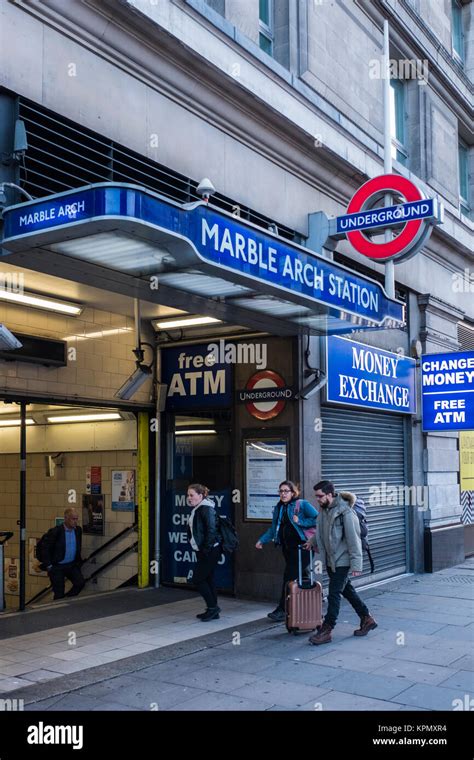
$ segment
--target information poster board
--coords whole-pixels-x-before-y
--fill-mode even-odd
[[[278,485],[287,478],[288,442],[284,438],[272,439],[263,439],[249,438],[244,440],[245,472],[245,483],[246,487],[245,500],[245,520],[271,520],[273,508],[278,501]]]
[[[122,470],[120,471],[112,470],[112,511],[134,511],[135,505],[135,470]]]
[[[18,558],[10,558],[4,557],[4,588],[5,594],[11,594],[9,595],[19,596],[19,571],[20,563]]]
[[[459,436],[460,474],[461,503],[462,505],[462,522],[466,525],[474,524],[474,430],[472,431],[461,431]]]
[[[105,515],[104,502],[104,495],[83,494],[82,507],[82,525],[84,534],[93,535],[104,535],[104,519]]]

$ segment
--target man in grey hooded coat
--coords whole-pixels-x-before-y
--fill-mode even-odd
[[[320,506],[316,533],[307,544],[308,548],[317,544],[322,564],[327,570],[329,578],[328,608],[322,625],[318,632],[310,637],[309,641],[315,645],[332,642],[332,630],[336,624],[340,609],[341,596],[347,599],[361,619],[361,627],[353,632],[357,636],[364,636],[371,630],[376,628],[377,624],[368,609],[351,584],[349,577],[361,575],[363,563],[359,521],[352,508],[356,500],[356,496],[348,492],[336,493],[333,483],[324,479],[314,486],[315,494]]]

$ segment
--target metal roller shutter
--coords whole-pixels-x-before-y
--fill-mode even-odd
[[[406,571],[406,508],[402,497],[396,505],[392,505],[393,497],[389,489],[394,486],[405,486],[406,480],[404,419],[399,416],[341,408],[322,407],[322,477],[334,482],[337,490],[349,490],[363,498],[366,504],[370,546],[375,565],[374,578],[390,577]],[[370,575],[370,567],[366,553],[364,553],[364,575]],[[373,487],[378,487],[378,491],[374,492]]]

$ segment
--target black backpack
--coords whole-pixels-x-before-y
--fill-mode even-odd
[[[217,526],[223,551],[228,554],[232,553],[239,547],[239,539],[235,528],[228,517],[217,513]]]
[[[39,539],[36,545],[36,558],[39,562],[42,570],[47,570],[47,565],[48,559],[45,553],[45,548],[46,540],[50,533],[56,529],[51,528]]]

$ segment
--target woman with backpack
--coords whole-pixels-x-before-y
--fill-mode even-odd
[[[287,582],[294,580],[298,577],[298,546],[305,543],[315,532],[317,513],[316,509],[307,501],[299,498],[299,491],[296,485],[291,481],[286,480],[279,484],[279,500],[273,509],[272,524],[256,543],[256,549],[262,549],[264,544],[271,542],[282,547],[285,563],[281,596],[276,609],[267,616],[274,621],[281,622],[285,621],[285,608],[286,586]],[[303,567],[306,571],[311,559],[310,551],[302,551],[302,558]]]
[[[208,498],[209,488],[201,484],[190,484],[187,489],[187,502],[192,509],[187,528],[188,535],[192,548],[197,552],[197,563],[193,573],[193,581],[206,604],[206,611],[196,616],[203,622],[218,619],[220,610],[217,601],[217,596],[214,579],[215,570],[222,553],[221,539],[219,534],[217,517],[213,501]]]

